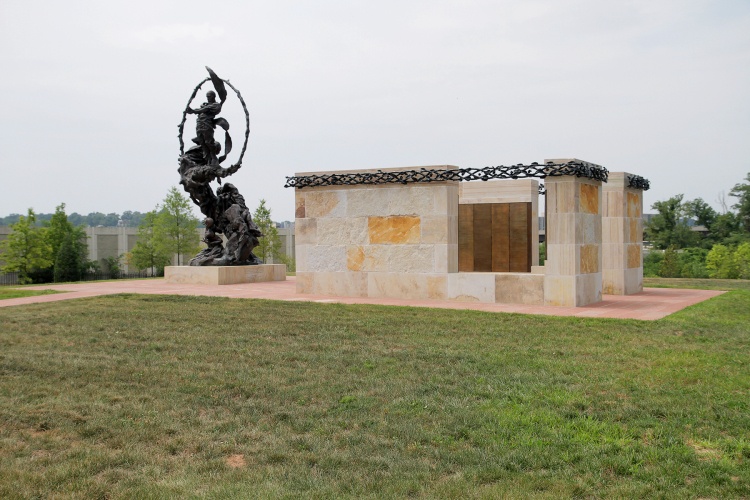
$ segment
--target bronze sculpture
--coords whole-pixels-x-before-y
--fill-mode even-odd
[[[254,222],[242,196],[234,185],[227,183],[214,192],[210,184],[215,179],[221,186],[221,179],[231,175],[239,170],[246,147],[249,133],[249,115],[241,93],[228,82],[218,77],[210,68],[206,67],[209,77],[200,82],[193,92],[183,113],[183,119],[179,126],[180,153],[179,162],[180,184],[206,217],[206,235],[203,241],[209,246],[192,259],[188,265],[199,266],[254,265],[263,263],[252,251],[258,244],[262,234]],[[242,105],[246,118],[245,140],[238,162],[224,169],[221,164],[233,148],[227,120],[218,116],[227,98],[226,86],[230,87],[236,94]],[[182,137],[187,114],[196,114],[196,137],[191,140],[195,146],[185,151]],[[206,92],[206,102],[194,110],[190,105],[199,89],[210,79],[215,90]],[[224,130],[224,153],[219,157],[222,147],[214,137],[217,126]],[[218,234],[226,236],[226,247]]]

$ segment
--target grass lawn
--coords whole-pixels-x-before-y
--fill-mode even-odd
[[[4,287],[0,287],[0,300],[4,299],[17,298],[31,296],[46,295],[50,294],[61,293],[53,290],[29,290],[8,288]]]
[[[746,290],[750,290],[750,280],[724,279],[704,279],[682,278],[644,278],[643,283],[644,287],[661,288],[686,288],[701,289],[724,290],[735,290],[739,289]]]
[[[452,497],[671,497],[750,498],[750,290],[735,290],[659,321],[564,318],[432,309],[192,297],[120,295],[0,309],[0,497],[161,498],[208,496],[213,498]]]

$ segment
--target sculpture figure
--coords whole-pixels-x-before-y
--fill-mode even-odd
[[[198,266],[211,265],[251,265],[263,263],[252,252],[263,235],[253,221],[244,199],[235,186],[229,183],[220,186],[215,194],[210,184],[214,179],[221,185],[221,179],[231,175],[239,170],[246,146],[249,132],[249,118],[245,104],[239,92],[228,82],[218,77],[210,68],[206,67],[210,75],[196,87],[183,113],[183,119],[179,127],[180,151],[179,164],[180,184],[205,216],[206,234],[203,240],[208,246],[190,261],[190,265]],[[226,84],[235,91],[245,111],[247,128],[243,148],[238,162],[226,168],[220,166],[232,148],[232,140],[228,133],[230,123],[218,116],[227,97]],[[183,153],[182,134],[187,114],[196,114],[196,137],[192,139],[194,146]],[[191,108],[190,103],[201,86],[210,79],[215,89],[206,93],[207,102],[196,109]],[[213,138],[217,125],[225,131],[224,155],[220,156],[221,144]],[[226,248],[218,234],[223,234],[226,239]],[[217,94],[220,100],[216,101]]]

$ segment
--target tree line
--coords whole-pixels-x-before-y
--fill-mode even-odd
[[[75,219],[65,213],[65,204],[61,203],[48,219],[40,221],[39,216],[30,208],[14,222],[10,223],[11,231],[7,239],[0,242],[0,272],[19,272],[19,281],[24,284],[81,280],[86,273],[100,271],[100,263],[89,261],[84,224],[74,224]],[[138,239],[133,249],[125,254],[105,259],[106,270],[117,277],[123,258],[130,266],[140,270],[150,270],[152,275],[163,276],[164,268],[175,259],[177,265],[185,265],[200,249],[198,227],[203,223],[193,214],[191,202],[176,187],[172,187],[163,201],[152,210],[143,214],[136,212],[125,212],[138,214]],[[271,219],[271,211],[261,199],[260,204],[252,216],[264,235],[255,251],[259,258],[264,261],[271,259],[285,263],[293,269],[294,261],[281,252],[281,243],[275,223]]]
[[[137,211],[126,211],[121,214],[115,213],[110,213],[106,214],[99,212],[94,212],[84,215],[74,212],[67,216],[68,221],[75,226],[102,227],[114,227],[121,225],[128,227],[137,227],[141,222],[145,214]],[[18,222],[24,216],[20,214],[11,214],[4,217],[0,217],[0,226],[9,226]],[[50,221],[54,217],[55,213],[40,213],[35,215],[35,224],[42,225]]]
[[[721,198],[722,212],[715,210],[701,198],[686,201],[681,193],[664,201],[657,201],[651,207],[658,212],[646,223],[644,238],[652,244],[654,249],[644,256],[644,276],[699,278],[750,279],[750,172],[742,182],[736,184],[728,194],[736,201],[730,206]]]

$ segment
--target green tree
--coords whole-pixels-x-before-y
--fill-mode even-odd
[[[708,251],[706,248],[688,248],[681,251],[679,255],[680,277],[687,278],[708,278],[708,272],[705,266],[705,261]]]
[[[738,211],[737,215],[742,229],[745,233],[750,233],[750,173],[748,173],[745,178],[746,183],[738,183],[730,191],[729,195],[738,199],[738,201],[732,206]]]
[[[165,198],[161,209],[157,215],[154,228],[159,244],[172,255],[177,254],[177,265],[182,265],[186,257],[190,258],[200,250],[198,230],[198,219],[192,214],[192,205],[189,199],[181,194],[177,187],[172,187]]]
[[[671,246],[677,249],[693,246],[697,243],[698,237],[690,228],[687,221],[687,211],[682,201],[684,195],[680,194],[673,197],[665,201],[657,201],[652,205],[652,209],[656,209],[658,213],[652,217],[647,226],[648,237],[655,247],[659,249],[666,249]]]
[[[259,245],[254,249],[254,253],[265,262],[269,260],[277,261],[286,264],[292,271],[294,267],[294,263],[292,259],[281,251],[281,240],[275,224],[271,218],[271,209],[267,207],[265,199],[261,199],[259,205],[253,214],[253,220],[264,236],[259,239]]]
[[[51,273],[56,281],[77,281],[87,270],[91,264],[88,260],[88,253],[85,230],[81,227],[74,226],[69,220],[65,212],[65,203],[60,203],[49,221],[44,223],[46,230],[46,237],[51,249],[51,260],[54,264]],[[66,240],[70,240],[70,248],[65,250],[65,254],[61,260],[60,253]],[[58,261],[67,268],[58,270]]]
[[[45,228],[36,227],[36,216],[33,209],[29,208],[26,216],[21,216],[18,222],[10,226],[12,230],[7,239],[0,242],[0,254],[5,263],[2,267],[2,272],[19,272],[19,281],[24,284],[31,282],[30,274],[35,270],[47,268],[52,265],[51,250],[45,234]]]
[[[79,281],[81,278],[80,256],[74,245],[74,236],[72,232],[66,233],[57,253],[54,268],[54,282]]]
[[[667,278],[676,278],[680,277],[680,268],[679,257],[674,246],[669,246],[664,253],[664,257],[660,265],[659,276]]]
[[[136,243],[131,252],[126,255],[126,260],[129,266],[132,266],[140,270],[151,269],[151,275],[163,275],[164,267],[169,264],[172,255],[170,251],[159,238],[156,228],[157,213],[159,209],[157,205],[156,210],[145,213],[138,227],[138,238]]]
[[[738,246],[734,253],[734,261],[737,272],[738,278],[743,279],[750,279],[750,243],[746,242]]]
[[[735,265],[733,253],[730,248],[721,244],[716,244],[708,253],[706,259],[706,268],[711,278],[728,279],[737,278],[738,273]]]

